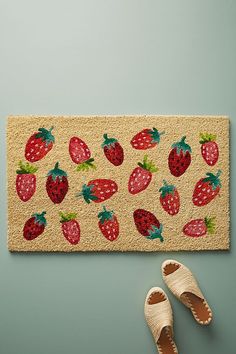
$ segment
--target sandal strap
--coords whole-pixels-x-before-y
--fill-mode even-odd
[[[198,284],[194,277],[188,268],[182,265],[176,270],[176,271],[166,276],[165,277],[165,281],[168,287],[169,287],[176,297],[180,299],[185,305],[189,307],[188,303],[183,295],[184,293],[189,292],[197,296],[202,299],[204,299],[204,297],[200,289],[199,288]]]
[[[146,302],[145,303],[145,314],[146,320],[156,342],[157,342],[161,334],[162,329],[165,327],[170,327],[170,333],[172,338],[173,334],[173,322],[172,311],[170,303],[168,299],[165,299],[165,300],[159,303],[150,305]]]

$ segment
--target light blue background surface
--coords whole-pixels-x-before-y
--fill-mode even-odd
[[[197,276],[214,312],[214,321],[209,328],[199,327],[193,320],[189,312],[170,294],[174,311],[176,340],[181,354],[235,354],[235,271],[236,265],[234,236],[235,232],[235,189],[232,183],[232,252],[151,254],[10,254],[6,247],[6,212],[5,117],[10,114],[222,114],[231,116],[232,152],[236,136],[235,125],[236,103],[235,95],[236,83],[236,2],[215,0],[164,0],[112,0],[40,0],[0,0],[0,73],[1,205],[0,222],[1,228],[0,253],[0,354],[130,354],[157,353],[143,315],[143,303],[147,290],[154,285],[164,286],[161,279],[160,266],[163,260],[172,257],[187,264]],[[235,180],[235,159],[232,153],[232,181]]]

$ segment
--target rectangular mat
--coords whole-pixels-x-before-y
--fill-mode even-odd
[[[49,117],[35,116],[15,117],[8,118],[7,139],[8,189],[8,248],[12,251],[133,251],[224,250],[229,248],[229,121],[227,117],[187,116],[98,116]]]

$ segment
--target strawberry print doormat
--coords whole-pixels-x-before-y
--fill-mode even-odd
[[[229,248],[229,121],[226,117],[142,116],[40,117],[33,116],[19,117],[8,118],[7,138],[8,150],[7,156],[8,170],[8,249],[13,251],[134,251],[223,250]]]

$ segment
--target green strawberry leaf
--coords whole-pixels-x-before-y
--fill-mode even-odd
[[[143,163],[140,163],[139,161],[138,166],[139,166],[144,169],[152,173],[154,173],[158,171],[158,169],[155,165],[152,160],[148,161],[148,157],[149,156],[145,155],[143,161]]]
[[[96,166],[92,163],[94,160],[95,159],[91,158],[86,161],[77,165],[76,170],[77,171],[88,171],[90,169],[96,170]]]
[[[159,191],[161,194],[161,198],[166,198],[164,197],[170,194],[172,194],[173,195],[176,189],[177,188],[173,185],[166,184],[168,183],[164,180],[163,179],[163,184],[164,184],[159,190]]]
[[[149,236],[146,237],[146,238],[151,240],[159,238],[162,243],[164,240],[162,234],[163,229],[163,225],[161,224],[159,228],[157,226],[153,225],[152,225],[150,230],[149,231]]]
[[[106,134],[103,135],[104,141],[101,146],[102,148],[106,147],[113,146],[118,142],[118,140],[114,138],[108,138],[108,135]]]
[[[215,232],[215,217],[210,218],[206,217],[205,216],[204,220],[207,230],[209,234],[214,234]]]
[[[50,170],[47,175],[47,177],[51,176],[54,182],[58,177],[60,180],[61,181],[63,177],[67,177],[67,173],[64,171],[60,169],[59,168],[59,163],[58,161],[55,165],[54,169]]]
[[[46,214],[46,211],[43,211],[41,214],[37,213],[36,213],[31,216],[35,218],[35,223],[37,223],[37,224],[46,226],[47,224],[47,223],[46,219],[44,215]]]
[[[152,131],[151,128],[148,132],[148,133],[151,137],[152,139],[151,143],[159,143],[160,141],[160,136],[166,133],[164,132],[160,132],[155,128],[154,127]]]
[[[200,142],[199,140],[200,144],[203,144],[207,142],[212,142],[210,141],[214,142],[216,140],[217,136],[216,134],[202,133],[200,133],[200,140],[201,138]]]
[[[209,182],[213,190],[214,190],[218,187],[221,188],[222,186],[221,181],[219,177],[222,172],[221,170],[218,170],[217,174],[215,176],[214,174],[210,172],[206,173],[207,177],[203,179],[203,182]]]
[[[44,128],[40,128],[39,127],[38,132],[35,136],[36,138],[40,138],[44,141],[46,142],[46,146],[47,146],[51,143],[55,143],[55,139],[51,132],[55,128],[53,127],[52,127],[48,130]]]
[[[61,223],[70,221],[76,219],[77,215],[77,213],[67,213],[59,212],[59,216],[61,217],[60,223],[61,221]]]
[[[98,217],[102,225],[103,224],[104,224],[105,221],[112,220],[114,215],[114,212],[112,211],[107,210],[105,206],[103,206],[103,211],[102,211],[98,213]]]
[[[31,165],[27,162],[24,164],[21,160],[19,163],[19,169],[16,170],[16,173],[19,174],[35,174],[33,173],[37,172],[38,168],[35,166]]]
[[[89,185],[83,184],[81,192],[78,193],[77,192],[76,197],[79,198],[83,197],[86,202],[86,203],[90,204],[91,200],[92,201],[98,200],[98,197],[94,195],[92,191],[94,187],[94,185]]]
[[[185,153],[187,152],[191,153],[192,151],[190,145],[189,145],[185,142],[186,136],[183,136],[181,140],[182,141],[177,142],[173,144],[172,145],[172,149],[175,149],[176,148],[178,156],[182,150],[184,154]]]

